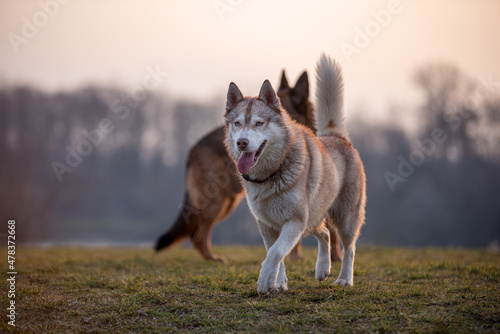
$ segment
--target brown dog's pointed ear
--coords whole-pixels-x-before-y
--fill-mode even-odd
[[[309,86],[308,75],[306,71],[304,71],[299,78],[293,89],[293,93],[292,97],[293,101],[295,104],[299,104],[309,98]]]
[[[243,96],[241,92],[237,86],[232,82],[231,82],[228,89],[226,107],[226,112],[227,112],[235,108],[237,104],[243,100]]]
[[[272,108],[278,110],[280,109],[280,102],[269,80],[265,80],[263,84],[262,85],[259,95],[259,100],[263,101],[265,103]]]
[[[281,79],[280,85],[278,91],[282,91],[281,90],[290,88],[288,82],[285,71],[283,68]]]

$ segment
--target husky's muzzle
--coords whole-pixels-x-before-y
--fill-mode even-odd
[[[237,166],[240,173],[246,174],[249,170],[257,161],[259,157],[263,151],[267,141],[266,139],[259,147],[257,151],[245,151],[249,143],[248,139],[244,138],[239,138],[236,143],[241,153],[237,163]]]

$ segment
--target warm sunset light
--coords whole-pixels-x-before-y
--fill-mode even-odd
[[[401,333],[497,333],[500,329],[500,191],[500,1],[490,0],[275,0],[0,0],[0,252],[4,259],[1,333]]]
[[[20,35],[31,30],[25,22],[35,22],[42,7],[35,1],[0,2],[0,33],[4,37],[0,45],[0,73],[7,81],[33,84],[49,90],[74,88],[92,82],[132,86],[139,80],[146,65],[159,64],[169,73],[169,78],[161,88],[170,95],[201,99],[224,96],[229,81],[237,81],[244,92],[255,91],[266,77],[275,85],[283,67],[294,80],[304,68],[311,73],[318,55],[325,51],[340,61],[349,80],[346,84],[346,106],[350,111],[369,105],[372,113],[383,115],[389,103],[415,103],[419,97],[415,92],[411,76],[417,67],[432,61],[446,61],[456,65],[473,78],[490,74],[500,78],[500,42],[496,33],[500,30],[500,3],[488,0],[472,1],[374,1],[361,3],[352,1],[225,1],[113,1],[100,2],[88,1],[65,1],[45,22],[38,18],[43,24],[22,42],[12,42],[9,32]]]

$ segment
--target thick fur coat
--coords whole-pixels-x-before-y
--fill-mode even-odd
[[[308,128],[297,123],[282,109],[280,101],[268,80],[263,83],[258,97],[244,97],[234,83],[230,83],[226,107],[226,148],[241,174],[240,181],[245,189],[249,207],[256,219],[267,250],[267,256],[262,265],[258,283],[258,294],[265,294],[273,290],[288,290],[284,259],[303,235],[312,234],[318,239],[319,250],[316,268],[316,279],[325,280],[330,272],[330,233],[326,225],[332,226],[337,231],[344,248],[340,273],[334,284],[343,285],[353,285],[353,268],[355,253],[355,244],[364,221],[365,195],[365,176],[362,163],[357,152],[348,140],[343,119],[343,85],[340,67],[326,56],[322,56],[317,66],[316,119],[317,136]]]

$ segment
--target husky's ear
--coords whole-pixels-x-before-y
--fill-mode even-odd
[[[285,71],[283,68],[281,79],[280,85],[278,91],[279,91],[290,88],[288,82]]]
[[[306,71],[304,71],[299,78],[293,89],[291,97],[293,102],[296,104],[300,104],[306,100],[309,96],[309,86],[308,75]]]
[[[276,110],[280,110],[280,102],[269,80],[265,80],[263,84],[262,85],[259,95],[259,99],[265,103],[270,107]]]
[[[235,108],[237,104],[243,100],[243,96],[241,92],[237,86],[232,82],[231,82],[228,89],[226,107],[226,112],[227,112]]]

